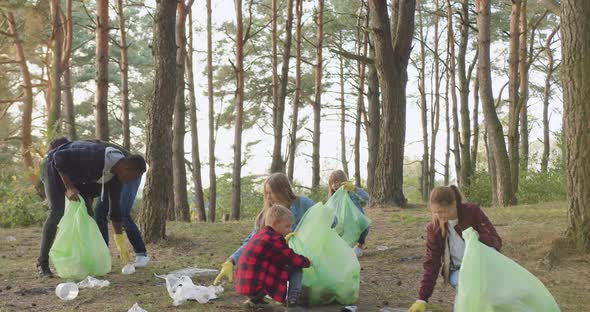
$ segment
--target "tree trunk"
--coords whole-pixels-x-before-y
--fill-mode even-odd
[[[312,162],[312,189],[316,191],[319,186],[320,180],[320,138],[321,134],[320,129],[321,107],[322,82],[323,60],[322,56],[323,42],[323,26],[324,4],[324,0],[318,0],[317,15],[316,55],[315,78],[315,98],[313,107],[314,117],[313,143]]]
[[[378,70],[383,102],[383,116],[381,124],[379,151],[375,171],[375,178],[373,187],[371,191],[371,198],[373,202],[383,204],[392,204],[404,207],[407,201],[403,193],[403,170],[405,131],[407,67],[411,49],[414,27],[415,0],[397,0],[393,2],[392,9],[393,15],[391,25],[388,15],[386,0],[370,0],[369,2],[372,25],[374,30],[375,56],[375,66]],[[394,32],[390,31],[393,25]]]
[[[446,135],[447,133],[446,140],[445,158],[444,173],[444,185],[450,185],[450,168],[451,136],[454,135],[454,131],[451,133],[451,115],[450,111],[451,111],[449,100],[449,72],[447,71],[446,83],[445,90],[445,117]]]
[[[551,46],[555,35],[559,29],[559,25],[556,26],[548,37],[545,44],[545,51],[547,55],[548,62],[547,63],[543,99],[543,151],[541,161],[541,172],[547,172],[550,153],[550,140],[549,117],[549,102],[551,98],[551,91],[552,77],[554,69],[554,61],[553,52]]]
[[[165,208],[173,201],[172,190],[172,178],[170,174],[172,170],[171,152],[172,132],[172,119],[174,98],[176,93],[176,53],[175,34],[176,0],[162,0],[157,3],[154,18],[154,32],[153,47],[155,62],[154,88],[152,99],[148,104],[147,110],[146,149],[146,156],[149,169],[146,180],[143,193],[143,206],[140,212],[139,223],[146,242],[156,242],[165,238]]]
[[[460,141],[461,157],[461,168],[459,178],[462,187],[469,187],[471,178],[474,171],[475,162],[470,154],[471,148],[471,130],[469,104],[469,92],[470,76],[466,71],[466,56],[469,39],[469,0],[462,0],[460,14],[461,19],[460,34],[459,49],[457,57],[457,63],[459,74],[460,112],[461,118],[461,131]],[[452,9],[448,8],[447,17],[451,19]],[[447,0],[447,6],[450,7],[449,0]],[[473,122],[477,124],[477,117]]]
[[[97,139],[105,141],[109,141],[108,110],[108,73],[109,51],[108,43],[109,21],[109,14],[108,0],[97,0],[97,13],[98,19],[96,29],[96,91],[95,95],[96,119],[96,125],[95,134]]]
[[[242,4],[242,0],[235,0],[236,20],[236,60],[235,67],[237,84],[236,97],[236,105],[235,110],[236,114],[235,125],[234,148],[234,158],[232,184],[232,207],[231,220],[239,220],[240,216],[241,196],[241,166],[242,168],[241,157],[242,129],[243,111],[244,82],[243,59],[243,41]]]
[[[430,184],[428,188],[430,190],[433,188],[436,181],[435,177],[436,173],[436,138],[439,130],[440,110],[440,86],[441,80],[440,75],[440,71],[439,39],[438,23],[439,19],[438,13],[434,17],[434,78],[435,82],[434,89],[434,94],[433,107],[431,110],[431,125],[432,129],[431,133],[430,170]],[[443,175],[444,181],[448,181],[448,174],[446,171],[448,167],[448,158],[445,151],[445,167],[444,165],[445,172]],[[435,11],[439,11],[439,1],[435,0]],[[449,132],[447,129],[447,136]]]
[[[420,181],[421,193],[421,197],[424,202],[429,201],[430,187],[430,177],[428,133],[427,104],[425,84],[426,76],[426,56],[424,32],[423,10],[422,3],[420,3],[419,14],[419,20],[420,26],[419,30],[420,42],[420,62],[419,81],[420,103],[422,129],[423,155],[421,165],[421,177]]]
[[[208,108],[209,136],[208,144],[209,146],[209,203],[209,216],[208,218],[210,222],[215,222],[216,206],[216,170],[215,165],[216,161],[215,156],[215,131],[214,108],[213,79],[212,58],[212,17],[211,0],[207,0],[206,4],[207,10],[207,62]]]
[[[497,185],[496,181],[497,179],[496,172],[496,168],[488,137],[487,130],[484,130],[484,140],[487,160],[488,166],[488,171],[490,180],[492,199],[492,206],[498,206],[498,198]]]
[[[367,75],[368,83],[368,88],[367,97],[368,105],[369,125],[367,131],[368,152],[367,173],[367,187],[370,191],[374,185],[374,180],[377,160],[379,148],[381,115],[381,108],[379,82],[377,70],[374,63],[368,65],[368,71]],[[373,59],[375,58],[374,42],[374,37],[369,45],[369,57]],[[370,11],[370,6],[368,10]]]
[[[285,106],[287,93],[289,66],[291,55],[292,35],[293,13],[293,0],[287,0],[287,17],[285,29],[285,39],[283,49],[282,69],[281,72],[280,83],[278,93],[278,101],[276,111],[277,119],[276,117],[275,134],[275,150],[273,150],[273,161],[274,167],[271,163],[271,172],[285,172],[285,161],[281,155],[283,135],[283,130]]]
[[[176,221],[190,222],[190,209],[188,204],[187,183],[185,161],[185,156],[184,141],[186,129],[185,120],[186,116],[185,89],[185,77],[186,43],[185,29],[187,13],[187,4],[182,0],[177,3],[176,38],[177,55],[176,56],[176,92],[174,109],[173,144],[172,154],[173,166],[174,209]]]
[[[27,168],[32,171],[34,169],[34,165],[32,157],[32,121],[33,99],[33,95],[31,77],[28,67],[26,58],[22,44],[22,42],[18,35],[17,26],[12,12],[7,12],[6,17],[10,32],[15,44],[16,58],[20,68],[23,81],[22,84],[24,96],[23,99],[21,132],[21,151],[24,163]]]
[[[476,74],[474,81],[474,86],[473,97],[474,101],[473,118],[473,144],[471,147],[471,171],[470,176],[472,177],[475,173],[477,165],[478,152],[479,138],[479,74]]]
[[[508,151],[510,172],[511,182],[511,186],[516,193],[518,189],[519,167],[519,127],[520,109],[519,86],[519,43],[520,29],[519,24],[521,5],[521,0],[512,0],[512,10],[510,22],[510,39],[509,62],[509,97],[510,99],[508,129]]]
[[[63,50],[64,33],[63,26],[60,19],[61,7],[61,1],[55,0],[50,0],[50,13],[53,20],[52,33],[52,55],[50,81],[50,103],[49,107],[47,141],[49,142],[60,135],[61,130],[60,126],[61,112],[61,85],[62,69],[61,65]]]
[[[195,87],[193,73],[193,30],[192,9],[189,9],[189,49],[186,60],[186,70],[188,83],[190,107],[189,116],[190,120],[191,142],[192,170],[193,183],[195,187],[195,199],[199,221],[206,222],[206,212],[205,208],[201,172],[201,164],[199,146],[199,142],[197,122]]]
[[[355,184],[357,187],[361,187],[360,156],[361,122],[361,116],[365,111],[364,102],[365,78],[366,64],[359,60],[357,63],[357,69],[359,77],[358,85],[357,108],[357,113],[355,123],[355,178]],[[358,54],[367,57],[368,33],[364,30],[362,30],[362,39],[361,36],[361,28],[360,22],[362,17],[363,9],[365,6],[364,0],[360,4],[359,13],[357,20],[357,27],[356,36],[358,44]],[[364,29],[368,29],[368,17],[366,15]]]
[[[515,205],[516,199],[511,183],[511,178],[510,165],[504,139],[502,126],[495,110],[492,91],[491,71],[490,62],[490,0],[476,0],[477,19],[479,32],[478,33],[479,58],[478,63],[478,70],[480,86],[480,95],[484,114],[487,133],[489,137],[489,145],[494,163],[496,174],[496,181],[498,205],[503,206]]]
[[[68,136],[72,141],[78,139],[76,131],[75,120],[74,102],[72,89],[73,85],[71,77],[71,52],[73,40],[73,29],[72,6],[72,0],[66,0],[66,15],[62,17],[66,30],[65,31],[65,38],[61,64],[63,71],[63,84],[62,86],[64,94],[64,100],[63,98],[66,114],[66,122],[68,130]]]
[[[282,135],[283,121],[282,123],[283,116],[278,116],[284,112],[284,107],[282,110],[279,103],[279,82],[277,70],[278,65],[277,46],[277,0],[272,0],[272,15],[271,22],[272,28],[271,35],[272,55],[271,53],[272,67],[272,87],[273,109],[273,121],[274,143],[271,167],[270,169],[271,173],[284,171],[282,155],[281,156]]]
[[[121,73],[121,100],[123,115],[123,147],[129,150],[130,148],[130,135],[129,112],[129,99],[128,76],[128,49],[126,40],[125,19],[123,12],[123,0],[117,0],[117,6],[119,21],[119,25],[121,40],[120,46],[121,54],[121,59],[119,65]]]
[[[587,251],[590,247],[590,168],[588,161],[590,154],[590,134],[587,130],[587,118],[590,107],[590,90],[585,83],[590,80],[590,25],[586,21],[590,20],[590,2],[579,0],[564,0],[561,5],[562,11],[562,58],[563,65],[561,69],[564,95],[565,135],[567,171],[568,191],[568,223],[567,236],[573,242],[577,249]]]
[[[340,111],[341,115],[340,122],[340,130],[341,152],[341,157],[342,169],[345,173],[347,177],[350,177],[348,170],[348,161],[346,155],[346,135],[345,131],[346,119],[346,112],[344,86],[344,57],[339,55],[339,62],[340,96]],[[342,32],[341,30],[339,33],[339,45],[343,47]]]
[[[296,156],[297,142],[298,114],[299,105],[301,90],[301,71],[300,73],[301,65],[301,45],[302,15],[303,11],[302,6],[302,0],[296,0],[296,36],[295,40],[296,44],[296,55],[295,78],[295,90],[293,98],[293,110],[292,114],[290,140],[289,147],[288,170],[288,177],[291,182],[293,182],[294,162]]]
[[[520,169],[526,172],[528,168],[529,150],[529,140],[528,117],[528,107],[529,83],[529,79],[527,49],[527,21],[528,23],[527,14],[527,0],[521,0],[520,25],[520,47],[519,56],[520,60],[519,65],[520,77],[520,87],[519,85],[520,94],[520,157],[519,161]]]
[[[453,23],[452,8],[450,0],[446,0],[447,6],[447,20],[448,24],[447,29],[448,39],[447,43],[449,55],[450,85],[450,91],[452,103],[453,134],[455,166],[456,178],[459,186],[463,188],[464,182],[463,176],[468,174],[466,173],[470,171],[470,164],[465,164],[470,160],[462,158],[465,153],[469,159],[469,150],[464,148],[465,143],[460,139],[459,130],[460,125],[459,124],[456,89],[455,54],[455,43],[453,27]],[[466,141],[469,142],[470,138],[468,137]],[[464,123],[461,125],[465,126]]]

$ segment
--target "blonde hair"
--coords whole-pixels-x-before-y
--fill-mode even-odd
[[[276,204],[271,206],[272,207],[267,208],[264,217],[266,225],[271,225],[276,222],[279,222],[288,220],[293,221],[294,217],[291,210],[281,205]]]
[[[343,170],[334,170],[330,175],[328,180],[329,196],[330,197],[338,190],[332,190],[332,184],[336,182],[340,184],[349,180],[346,174]]]
[[[430,194],[429,204],[437,204],[446,207],[450,206],[454,201],[458,210],[462,203],[462,196],[459,190],[454,184],[450,186],[440,186],[433,188]],[[432,213],[432,221],[435,225],[439,227],[442,235],[445,239],[447,236],[447,229],[443,222],[439,219]]]
[[[263,187],[264,197],[264,205],[260,213],[256,216],[255,226],[258,230],[268,224],[265,221],[265,212],[272,206],[268,199],[267,188],[267,184],[272,193],[279,203],[281,205],[290,209],[291,205],[297,198],[297,197],[292,190],[291,185],[287,176],[283,173],[274,173],[269,176],[264,183]]]

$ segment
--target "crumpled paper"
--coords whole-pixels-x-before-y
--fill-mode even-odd
[[[200,303],[204,304],[211,300],[216,299],[224,290],[222,286],[209,286],[207,287],[198,285],[194,285],[190,277],[186,276],[182,276],[178,277],[172,274],[165,275],[155,275],[156,277],[164,279],[166,282],[166,287],[170,296],[173,300],[173,305],[177,306],[182,304],[188,300],[195,300]]]
[[[139,303],[135,303],[127,312],[148,312],[142,308],[137,304]]]
[[[101,288],[106,287],[110,285],[110,282],[107,280],[100,280],[95,278],[91,276],[88,276],[87,278],[77,283],[80,289],[85,288]]]

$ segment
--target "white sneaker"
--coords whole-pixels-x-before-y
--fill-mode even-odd
[[[357,258],[362,256],[363,254],[363,249],[357,246],[356,245],[353,249],[355,254],[357,257]]]
[[[136,256],[134,264],[135,267],[144,267],[148,264],[150,259],[149,256]]]

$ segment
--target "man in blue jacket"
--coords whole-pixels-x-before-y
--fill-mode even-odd
[[[127,253],[124,237],[122,233],[122,215],[120,207],[120,200],[122,184],[131,182],[139,178],[146,170],[146,164],[144,158],[139,155],[132,155],[126,156],[118,149],[95,142],[87,141],[73,141],[56,146],[48,152],[43,178],[45,191],[49,204],[49,215],[44,225],[39,258],[36,263],[40,277],[49,277],[53,276],[48,264],[48,254],[55,238],[58,224],[64,213],[65,203],[65,196],[70,200],[78,201],[81,196],[84,200],[91,216],[92,199],[100,194],[100,198],[109,200],[111,218],[115,232],[115,241],[121,254]]]

